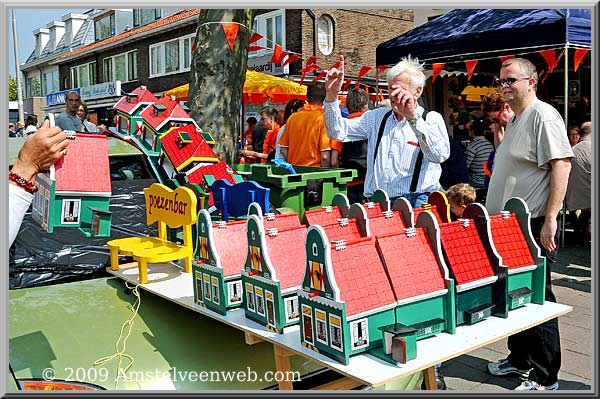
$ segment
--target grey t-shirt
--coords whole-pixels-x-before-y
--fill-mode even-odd
[[[507,200],[513,197],[520,197],[526,202],[531,213],[531,217],[545,216],[546,206],[550,191],[550,166],[549,161],[556,159],[571,158],[573,154],[566,133],[566,128],[562,117],[554,107],[536,98],[516,120],[512,120],[508,123],[503,141],[497,148],[495,157],[493,170],[486,199],[486,207],[490,215],[499,214]]]
[[[570,173],[568,187],[566,195],[566,204],[568,210],[574,210],[591,208],[591,177],[592,141],[591,137],[586,137],[573,147],[574,157],[571,161],[572,168]]]
[[[69,114],[65,111],[60,114],[55,120],[55,124],[64,130],[71,130],[81,132],[85,131],[81,119],[77,115],[73,116]]]

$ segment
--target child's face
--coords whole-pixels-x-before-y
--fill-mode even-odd
[[[454,202],[449,200],[450,211],[456,216],[458,217],[462,217],[463,212],[466,207],[465,205],[459,205]]]

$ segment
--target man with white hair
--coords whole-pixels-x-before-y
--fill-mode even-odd
[[[326,79],[326,96],[324,107],[327,132],[330,138],[345,142],[363,140],[368,140],[367,157],[367,169],[364,187],[364,196],[369,200],[377,189],[383,189],[389,196],[392,201],[399,197],[406,197],[414,207],[420,207],[427,199],[430,192],[440,189],[441,163],[449,157],[450,149],[444,118],[437,112],[427,112],[416,102],[422,93],[426,78],[423,72],[423,67],[416,58],[404,58],[387,72],[387,78],[391,108],[379,108],[368,111],[359,119],[342,119],[338,98],[338,94],[344,81],[344,57],[340,56],[339,68],[333,67],[328,71]]]

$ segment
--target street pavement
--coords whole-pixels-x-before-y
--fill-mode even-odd
[[[592,390],[592,382],[594,354],[593,315],[592,309],[593,303],[591,269],[591,250],[589,245],[575,246],[571,241],[567,230],[565,246],[560,248],[558,262],[552,265],[552,273],[553,289],[559,303],[567,304],[573,307],[572,311],[558,319],[561,336],[562,366],[559,375],[560,390]],[[487,372],[487,363],[505,358],[508,351],[505,339],[443,363],[442,370],[448,390],[466,391],[497,392],[514,389],[522,381],[516,376],[495,377]]]

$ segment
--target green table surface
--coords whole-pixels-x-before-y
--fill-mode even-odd
[[[120,279],[112,277],[70,283],[9,291],[9,351],[10,363],[17,378],[43,378],[45,369],[51,369],[56,379],[72,379],[100,385],[107,389],[130,390],[256,390],[277,385],[275,380],[266,381],[273,375],[264,373],[276,371],[272,345],[266,342],[248,346],[241,331],[141,290],[141,305],[123,352],[131,355],[135,361],[127,373],[118,373],[118,358],[94,367],[95,360],[114,354],[121,327],[132,315],[132,308],[135,298]],[[299,356],[292,356],[291,361],[292,370],[297,371],[303,376],[322,368],[318,363]],[[130,362],[123,357],[121,367],[125,368]],[[132,380],[117,379],[117,375],[131,377]],[[243,372],[234,376],[228,372]]]

